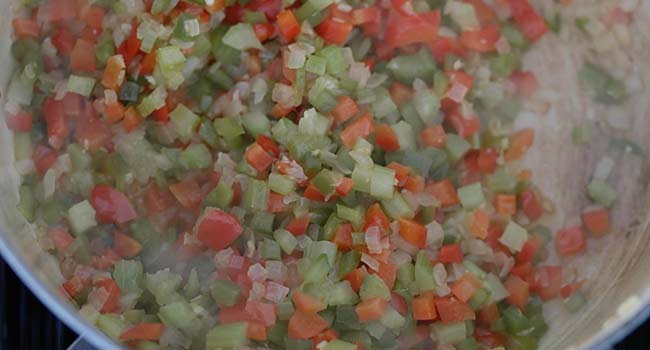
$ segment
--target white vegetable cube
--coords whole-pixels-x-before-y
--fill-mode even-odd
[[[82,234],[89,229],[97,226],[97,222],[95,218],[95,210],[87,200],[83,200],[85,201],[80,202],[69,208],[68,213],[68,219],[71,228],[74,234],[78,235]]]
[[[511,220],[506,227],[504,232],[499,241],[506,246],[513,252],[519,252],[522,248],[525,243],[528,239],[528,235],[527,230]]]

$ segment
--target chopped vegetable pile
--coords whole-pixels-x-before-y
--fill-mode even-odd
[[[562,266],[541,264],[550,248],[564,257],[585,251],[588,233],[596,237],[609,233],[609,210],[618,194],[606,180],[613,164],[603,163],[586,191],[595,204],[582,213],[582,224],[561,229],[555,236],[538,221],[551,210],[532,180],[532,172],[519,165],[535,138],[534,129],[513,129],[513,122],[540,85],[532,72],[522,69],[522,55],[548,32],[547,22],[527,0],[393,0],[389,1],[275,0],[24,0],[26,8],[12,21],[15,37],[11,52],[18,64],[7,90],[7,126],[14,131],[17,170],[24,176],[19,207],[25,218],[46,232],[38,242],[60,260],[62,291],[80,307],[80,314],[112,338],[134,349],[429,349],[436,348],[533,350],[548,327],[542,312],[542,302],[561,297],[571,312],[583,305],[582,280],[564,275]],[[587,65],[578,74],[599,102],[617,103],[626,97],[622,84],[597,65]],[[584,123],[573,132],[575,143],[588,143],[592,125]]]

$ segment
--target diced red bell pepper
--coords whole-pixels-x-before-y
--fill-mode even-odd
[[[131,221],[137,217],[137,213],[126,196],[121,192],[107,185],[98,185],[92,189],[90,197],[90,202],[95,210],[97,220],[101,223],[113,223],[122,224]]]
[[[243,231],[243,228],[236,217],[219,209],[213,208],[207,208],[197,223],[197,238],[212,250],[218,251],[226,248],[240,236]]]

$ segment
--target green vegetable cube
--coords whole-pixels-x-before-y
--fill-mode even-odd
[[[468,210],[472,210],[477,208],[481,206],[485,202],[485,198],[483,192],[481,184],[477,182],[473,184],[462,187],[458,189],[458,195],[460,199],[462,205],[464,209]]]
[[[68,220],[73,233],[78,236],[78,235],[82,234],[89,229],[97,226],[97,222],[95,218],[96,213],[94,209],[88,200],[83,201],[78,203],[69,208],[68,213]]]
[[[519,252],[522,248],[525,243],[528,239],[528,235],[527,230],[511,220],[506,227],[503,234],[499,239],[500,242],[506,246],[513,252]]]

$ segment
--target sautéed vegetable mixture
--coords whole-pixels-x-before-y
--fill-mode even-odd
[[[513,122],[539,90],[536,76],[522,67],[522,55],[561,25],[525,0],[27,0],[13,21],[15,70],[6,93],[7,126],[14,132],[17,169],[23,177],[19,210],[43,233],[38,242],[60,261],[61,292],[75,304],[86,319],[128,349],[310,349],[333,350],[374,349],[534,349],[547,329],[542,302],[560,298],[570,313],[584,305],[583,279],[563,273],[563,266],[542,264],[549,251],[565,256],[582,253],[588,237],[609,233],[608,210],[618,195],[602,176],[593,180],[586,191],[595,204],[583,212],[581,225],[564,228],[555,234],[537,222],[553,208],[533,183],[534,175],[519,163],[535,141],[534,129],[514,129]],[[625,86],[600,66],[589,64],[578,75],[600,103],[618,103],[626,97]],[[574,142],[589,142],[589,124],[574,129]],[[589,18],[575,24],[588,28]]]

